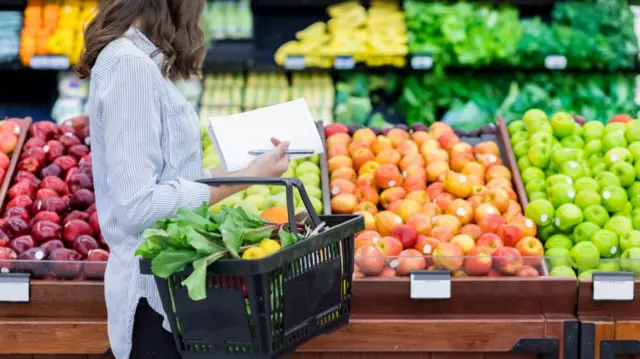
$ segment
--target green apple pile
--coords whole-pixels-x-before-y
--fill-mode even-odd
[[[245,190],[230,196],[210,207],[210,212],[220,212],[223,205],[231,207],[241,206],[246,211],[257,215],[269,208],[277,206],[287,208],[285,186],[252,185]],[[299,178],[303,184],[313,206],[317,213],[323,213],[323,207],[319,155],[314,155],[307,158],[290,161],[288,170],[281,176],[285,178]],[[220,165],[220,159],[210,138],[204,127],[202,131],[203,157],[203,167],[208,169]],[[295,201],[295,214],[306,210],[297,189],[294,193]]]
[[[580,125],[566,112],[555,113],[550,120],[542,110],[533,109],[526,112],[521,120],[509,123],[508,131],[529,202],[524,213],[538,224],[538,235],[545,245],[545,256],[549,257],[550,275],[590,278],[595,271],[628,271],[640,276],[640,120],[633,120],[627,115],[617,115],[607,124],[593,121]]]

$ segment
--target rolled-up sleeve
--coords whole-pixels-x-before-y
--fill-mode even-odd
[[[196,208],[210,199],[210,193],[207,185],[179,178],[159,183],[160,174],[164,166],[162,146],[162,135],[161,104],[151,66],[143,59],[133,56],[128,56],[121,59],[112,71],[104,84],[101,99],[103,114],[102,123],[105,147],[107,151],[106,161],[109,186],[109,194],[119,226],[127,233],[139,233],[154,225],[157,220],[174,216],[178,208]]]

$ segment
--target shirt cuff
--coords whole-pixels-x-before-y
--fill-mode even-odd
[[[209,203],[211,197],[210,192],[209,185],[185,180],[181,180],[182,184],[181,184],[183,199],[184,203],[183,203],[182,207],[186,208],[193,209],[197,208],[201,206],[203,202]]]

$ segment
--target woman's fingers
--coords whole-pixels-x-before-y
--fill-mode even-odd
[[[276,148],[277,157],[280,158],[281,158],[285,155],[289,145],[289,142],[287,141],[283,141],[278,144]]]
[[[283,142],[278,139],[273,137],[272,136],[271,141],[274,146],[277,146],[281,144]]]

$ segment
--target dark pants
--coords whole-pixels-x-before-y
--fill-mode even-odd
[[[162,328],[163,317],[151,308],[146,299],[142,298],[139,302],[136,311],[134,322],[132,345],[132,350],[130,355],[130,359],[180,359],[181,356],[176,348],[175,342],[172,334]]]

